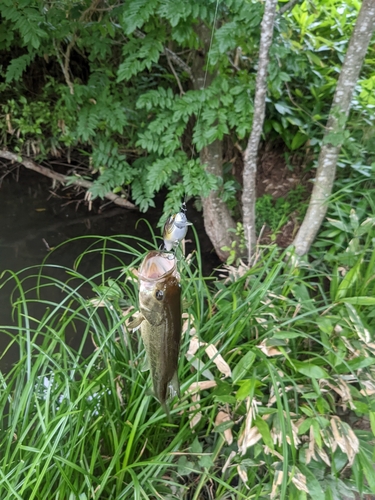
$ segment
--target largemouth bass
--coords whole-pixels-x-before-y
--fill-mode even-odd
[[[156,251],[150,251],[143,261],[138,271],[139,285],[139,299],[140,313],[128,327],[133,328],[140,326],[141,334],[146,351],[149,367],[151,373],[154,395],[158,399],[169,419],[169,410],[166,402],[170,391],[180,396],[178,376],[177,371],[181,337],[182,320],[181,313],[181,298],[180,277],[176,267],[177,261],[174,254]]]

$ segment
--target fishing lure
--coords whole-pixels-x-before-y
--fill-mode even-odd
[[[164,250],[169,251],[174,250],[178,245],[186,236],[189,225],[193,224],[187,220],[186,213],[186,206],[185,201],[181,207],[180,212],[169,217],[164,225],[163,232]]]

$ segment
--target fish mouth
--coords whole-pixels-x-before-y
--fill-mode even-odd
[[[175,270],[176,266],[176,259],[174,255],[166,253],[154,251],[151,251],[145,258],[142,263],[138,273],[141,280],[152,282],[158,281],[167,277]]]

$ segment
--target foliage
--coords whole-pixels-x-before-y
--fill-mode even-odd
[[[365,225],[366,231],[359,235],[361,216],[353,223],[362,247],[355,252],[346,273],[326,274],[317,260],[315,264],[302,263],[272,247],[263,249],[254,268],[230,267],[217,278],[203,278],[199,253],[194,263],[180,258],[183,296],[187,306],[179,369],[183,397],[171,403],[173,423],[169,424],[158,403],[148,395],[149,374],[140,370],[145,351],[137,334],[129,335],[125,325],[137,301],[132,268],[138,266],[145,252],[158,244],[131,240],[123,237],[90,239],[87,251],[77,258],[74,269],[60,268],[65,280],[56,276],[57,266],[48,264],[16,273],[3,273],[0,287],[13,282],[12,303],[15,323],[1,328],[20,349],[20,359],[8,373],[1,372],[0,417],[0,486],[3,500],[42,497],[109,499],[145,498],[197,499],[209,493],[216,498],[301,499],[329,499],[354,498],[353,491],[375,493],[373,474],[375,362],[374,332],[375,258],[373,225]],[[81,274],[87,260],[94,275],[89,278]],[[100,269],[92,270],[93,254],[100,255]],[[82,339],[75,349],[69,343],[73,333]],[[60,292],[58,302],[54,302],[52,291]]]
[[[91,192],[93,197],[102,197],[108,189],[129,192],[142,211],[152,206],[155,193],[166,186],[169,192],[165,209],[176,210],[181,202],[181,190],[189,196],[205,196],[210,189],[221,187],[222,179],[213,179],[205,173],[198,160],[200,150],[217,139],[244,145],[252,125],[253,104],[262,2],[254,0],[193,1],[180,5],[164,0],[130,0],[121,4],[108,0],[99,5],[91,0],[60,2],[3,0],[0,4],[1,25],[0,29],[1,73],[5,82],[0,84],[1,103],[0,144],[21,153],[44,158],[49,154],[60,155],[65,149],[80,148],[90,156],[87,174],[95,179]],[[280,136],[289,150],[304,148],[317,153],[343,55],[360,5],[358,0],[321,2],[304,1],[278,19],[269,72],[267,113],[264,131],[270,140]],[[374,104],[372,100],[374,50],[370,49],[344,140],[342,165],[352,164],[360,170],[374,163],[375,155],[371,133],[374,125]],[[203,90],[193,90],[193,81],[199,76],[194,65],[199,53],[205,57],[207,83]],[[210,50],[205,49],[195,30],[200,22],[213,30]],[[232,206],[236,199],[232,192],[240,186],[224,182],[222,195]]]
[[[256,215],[257,233],[259,233],[264,224],[271,229],[272,233],[276,234],[280,229],[290,218],[294,213],[299,221],[302,219],[306,211],[307,207],[306,203],[303,203],[305,199],[305,189],[303,185],[299,185],[288,193],[286,197],[280,197],[274,200],[271,195],[265,194],[256,200]]]
[[[350,178],[339,182],[337,192],[332,195],[332,199],[329,207],[327,219],[322,228],[319,240],[313,245],[313,255],[320,258],[322,255],[325,262],[344,266],[351,266],[361,253],[368,252],[371,247],[372,232],[375,221],[375,200],[374,185],[363,178],[354,183]]]

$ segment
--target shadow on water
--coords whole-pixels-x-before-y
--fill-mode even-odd
[[[0,274],[5,270],[17,271],[34,266],[39,266],[49,252],[48,248],[53,248],[69,240],[73,240],[54,251],[48,258],[48,264],[69,268],[72,268],[77,257],[93,244],[94,239],[77,237],[96,235],[104,236],[123,235],[152,241],[149,224],[157,235],[161,234],[157,225],[162,214],[164,196],[160,195],[156,202],[157,207],[146,214],[108,206],[101,214],[90,213],[84,204],[69,203],[57,197],[49,195],[50,184],[48,180],[27,171],[22,173],[21,181],[17,182],[9,177],[5,178],[0,189]],[[220,263],[204,231],[202,215],[189,204],[188,209],[188,217],[199,235],[204,273],[208,276]],[[15,325],[12,315],[11,298],[14,282],[0,289],[0,358],[6,349],[10,338],[1,331],[1,326]],[[94,252],[86,256],[80,267],[80,273],[89,277],[99,272],[102,261],[100,252]],[[18,348],[15,343],[8,350],[0,361],[0,368],[5,370],[19,357]],[[48,273],[61,280],[66,280],[66,275],[62,270],[49,268]],[[32,313],[36,318],[43,314],[44,306],[38,306],[36,301],[32,306]],[[49,289],[50,299],[58,303],[62,294],[57,288],[54,292]],[[185,252],[189,253],[195,249],[194,241],[187,241]],[[82,294],[88,297],[92,296],[91,287],[82,288]],[[132,256],[124,253],[122,257],[125,264],[131,264]],[[71,338],[66,340],[73,345],[79,342],[72,333]],[[25,271],[25,275],[30,274],[37,274],[35,270]],[[28,289],[33,286],[32,280],[28,281]]]

